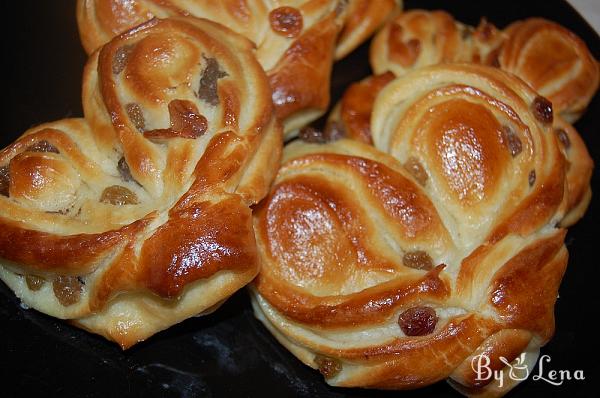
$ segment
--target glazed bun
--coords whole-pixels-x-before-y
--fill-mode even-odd
[[[267,76],[255,58],[251,42],[216,23],[194,18],[175,18],[162,20],[154,19],[116,37],[92,55],[84,71],[83,94],[84,119],[64,119],[32,128],[0,153],[0,277],[26,305],[55,317],[71,320],[75,324],[114,341],[126,348],[190,316],[212,311],[229,296],[252,280],[259,267],[249,207],[265,197],[281,152],[281,128],[275,120]]]
[[[330,78],[333,61],[346,55],[364,41],[392,15],[397,4],[394,0],[387,0],[375,2],[360,0],[299,0],[291,1],[269,0],[250,0],[246,1],[228,0],[170,0],[166,1],[144,0],[78,0],[77,14],[80,34],[84,48],[89,53],[118,34],[154,17],[182,16],[187,15],[205,18],[220,23],[250,39],[254,43],[256,56],[268,75],[276,114],[284,123],[284,128],[287,138],[294,136],[298,130],[322,115],[330,104]]]
[[[503,361],[529,365],[535,363],[540,348],[554,333],[554,305],[568,255],[564,244],[565,230],[556,226],[567,210],[565,158],[552,122],[553,115],[548,101],[514,76],[495,68],[466,64],[452,64],[419,69],[387,84],[376,98],[371,122],[373,146],[346,138],[318,145],[297,140],[284,149],[283,163],[269,196],[255,211],[254,222],[262,268],[252,287],[254,312],[279,341],[304,363],[321,371],[329,385],[391,389],[412,389],[446,379],[465,394],[502,395],[517,383],[513,380],[478,380],[470,362],[484,353],[495,371],[507,366]]]

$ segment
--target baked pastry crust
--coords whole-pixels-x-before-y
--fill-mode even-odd
[[[575,34],[559,24],[540,18],[530,18],[525,20],[515,22],[508,26],[504,31],[507,37],[503,43],[498,59],[500,67],[518,76],[527,82],[538,92],[551,100],[555,109],[566,121],[573,123],[582,115],[599,87],[600,81],[600,67],[583,41]]]
[[[499,67],[518,76],[553,103],[554,111],[570,123],[574,123],[584,111],[599,87],[600,67],[583,41],[572,32],[557,23],[540,18],[531,18],[514,22],[502,31],[483,18],[477,28],[462,24],[444,11],[409,10],[399,15],[388,23],[375,37],[371,46],[370,61],[375,74],[381,74],[391,70],[398,77],[413,69],[435,64],[453,62],[472,62]]]
[[[118,34],[154,17],[164,17],[178,15],[190,15],[209,19],[222,24],[248,38],[255,44],[257,58],[267,72],[273,92],[273,99],[277,116],[283,121],[287,139],[296,134],[297,130],[321,116],[330,104],[330,77],[334,56],[340,59],[356,47],[384,23],[397,5],[394,0],[387,0],[375,2],[360,0],[304,0],[290,1],[268,0],[107,0],[78,0],[77,16],[82,43],[88,53]],[[344,29],[337,39],[344,24]]]
[[[566,161],[548,118],[533,111],[540,97],[521,80],[497,69],[463,63],[422,68],[388,84],[377,97],[371,122],[374,146],[345,139],[321,145],[295,141],[284,148],[283,164],[268,198],[260,204],[253,218],[263,267],[252,287],[254,312],[279,341],[308,366],[320,369],[329,385],[408,390],[449,378],[463,393],[498,396],[516,384],[506,379],[502,388],[490,380],[477,380],[470,361],[483,353],[489,356],[493,370],[506,366],[500,359],[534,364],[541,346],[551,338],[554,330],[553,308],[568,256],[564,243],[565,230],[556,226],[566,213]],[[436,322],[430,331],[410,336],[398,317],[421,306],[434,311]]]
[[[117,37],[92,54],[84,70],[83,93],[84,119],[67,119],[34,127],[0,153],[1,182],[6,189],[0,191],[0,277],[26,305],[53,316],[70,320],[75,324],[113,340],[125,348],[191,316],[211,310],[254,277],[259,267],[249,207],[265,197],[281,152],[282,130],[274,116],[268,79],[253,53],[253,43],[218,24],[197,18],[172,18],[163,20],[153,19]]]

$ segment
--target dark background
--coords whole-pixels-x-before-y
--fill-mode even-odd
[[[444,382],[421,390],[405,392],[384,392],[331,388],[324,383],[319,373],[303,365],[276,342],[252,314],[245,291],[238,292],[217,312],[207,317],[190,319],[124,352],[112,343],[32,310],[22,309],[13,294],[0,281],[0,378],[3,382],[1,396],[123,397],[260,396],[365,396],[441,397],[458,395]],[[43,1],[4,1],[0,6],[1,15],[3,112],[0,130],[0,147],[7,145],[28,128],[43,122],[82,114],[80,96],[82,69],[86,57],[79,43],[75,17],[75,0]],[[587,214],[568,234],[567,241],[570,254],[569,267],[562,283],[556,309],[556,336],[541,352],[551,356],[552,362],[545,366],[545,373],[551,369],[584,370],[586,381],[568,381],[557,387],[542,381],[527,380],[511,392],[510,397],[595,396],[600,374],[596,322],[600,302],[597,291],[599,238],[595,229],[600,223],[600,201],[595,197]],[[483,15],[500,28],[516,19],[535,16],[546,17],[567,26],[585,40],[596,58],[600,60],[600,39],[569,5],[561,1],[405,1],[406,8],[444,8],[461,21],[475,26]],[[347,84],[369,74],[366,44],[334,68],[333,95],[335,100]],[[577,124],[596,162],[600,162],[600,96],[596,96],[587,113]],[[595,173],[591,184],[600,193],[599,175]]]

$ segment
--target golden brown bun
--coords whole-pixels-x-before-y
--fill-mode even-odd
[[[598,88],[600,80],[600,67],[583,41],[572,32],[558,24],[541,18],[531,18],[522,21],[518,21],[507,27],[504,31],[508,38],[503,43],[499,58],[499,63],[501,68],[517,75],[531,85],[536,91],[550,99],[557,113],[561,114],[566,120],[572,123],[578,119],[585,110]]]
[[[338,60],[346,56],[378,30],[384,23],[402,10],[403,0],[380,0],[376,1],[368,0],[348,0],[347,8],[345,11],[345,18],[343,28],[337,40],[335,55],[335,59]]]
[[[553,103],[555,112],[572,123],[579,118],[598,89],[600,78],[599,65],[583,41],[569,30],[553,22],[538,17],[515,22],[502,31],[484,19],[476,29],[458,22],[449,14],[443,11],[410,10],[400,14],[389,22],[373,39],[370,56],[371,65],[376,75],[390,71],[400,76],[415,68],[442,63],[455,62],[471,62],[497,66],[518,76]]]
[[[568,227],[574,224],[582,218],[586,211],[590,203],[592,195],[591,186],[591,178],[594,167],[594,163],[582,138],[574,127],[561,118],[557,117],[554,124],[554,132],[559,139],[560,145],[567,161],[567,192],[568,200],[567,213],[560,223],[561,227]]]
[[[75,324],[128,347],[184,319],[211,310],[254,277],[259,270],[250,207],[266,195],[281,153],[281,129],[274,118],[268,78],[254,56],[251,42],[216,23],[194,18],[175,18],[162,20],[154,19],[113,39],[92,55],[84,71],[83,92],[84,119],[67,119],[34,127],[0,153],[0,277],[26,305],[52,316],[72,320]]]
[[[495,68],[466,64],[426,67],[390,82],[376,98],[371,124],[374,146],[346,139],[320,145],[297,141],[285,147],[283,162],[269,196],[257,207],[254,222],[262,268],[251,289],[255,314],[292,353],[309,366],[320,369],[330,385],[409,390],[447,378],[470,395],[499,396],[517,384],[506,379],[501,389],[496,381],[478,381],[470,365],[473,358],[482,353],[490,358],[493,370],[506,366],[500,359],[534,364],[540,347],[550,339],[554,330],[553,308],[568,256],[564,241],[566,231],[555,226],[566,212],[566,163],[548,113],[538,111],[544,100],[522,81]]]
[[[205,18],[220,23],[250,39],[256,47],[256,56],[267,73],[273,92],[272,96],[277,116],[284,122],[284,129],[288,138],[294,135],[296,131],[322,115],[330,104],[330,77],[337,37],[347,14],[347,7],[354,15],[349,21],[354,21],[357,15],[366,19],[349,26],[344,36],[344,52],[354,47],[384,21],[371,6],[364,10],[363,1],[352,1],[344,8],[344,0],[298,0],[294,1],[262,0],[78,0],[77,18],[82,42],[88,53],[120,33],[154,17],[164,17],[178,15],[189,15]],[[385,11],[389,8],[386,0]]]

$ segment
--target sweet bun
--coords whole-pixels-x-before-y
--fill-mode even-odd
[[[338,58],[343,57],[373,33],[392,13],[397,3],[393,0],[387,0],[375,2],[359,0],[299,0],[295,1],[261,0],[238,1],[234,0],[215,1],[211,0],[107,0],[78,0],[77,14],[80,36],[85,49],[89,53],[118,34],[154,17],[164,17],[178,15],[190,15],[209,19],[222,24],[250,39],[256,47],[256,56],[267,73],[273,92],[272,97],[277,115],[284,123],[286,138],[294,136],[300,128],[321,116],[329,106],[330,96],[330,78],[334,55]],[[345,26],[338,41],[338,36],[344,24]]]
[[[554,333],[554,305],[568,255],[564,243],[566,231],[556,225],[567,211],[566,180],[567,164],[557,136],[553,131],[550,103],[517,78],[496,68],[467,64],[453,64],[421,68],[387,84],[376,97],[371,124],[374,146],[343,138],[320,145],[297,140],[284,148],[283,162],[269,196],[256,209],[254,222],[262,268],[251,289],[255,314],[284,346],[308,366],[319,369],[329,384],[336,386],[411,390],[447,378],[455,388],[469,395],[500,395],[515,386],[515,380],[479,380],[470,363],[481,354],[488,356],[492,370],[506,367],[504,361],[522,366],[536,362],[540,348]]]
[[[403,0],[381,0],[377,1],[367,0],[348,0],[345,12],[345,18],[343,28],[338,37],[335,52],[335,59],[337,60],[346,56],[378,30],[384,23],[402,10]]]
[[[600,67],[583,41],[575,34],[559,24],[540,18],[531,18],[513,23],[504,30],[507,37],[502,46],[498,59],[500,67],[518,76],[530,84],[533,88],[552,102],[556,112],[560,114],[566,121],[572,123],[578,119],[584,111],[598,89],[600,81]]]
[[[558,24],[541,18],[532,18],[514,22],[502,31],[483,18],[477,28],[462,24],[444,11],[409,10],[390,20],[374,38],[370,50],[370,61],[375,75],[390,71],[399,77],[411,70],[433,64],[456,62],[470,62],[499,67],[518,76],[553,103],[555,112],[572,124],[582,115],[598,88],[600,79],[600,67],[583,41],[572,32]]]
[[[26,305],[104,336],[126,348],[186,318],[212,310],[256,275],[259,265],[252,226],[250,207],[265,197],[281,152],[282,129],[275,119],[267,76],[254,57],[252,43],[219,24],[196,18],[173,18],[163,20],[153,19],[114,38],[91,56],[84,71],[83,92],[84,119],[65,119],[32,128],[0,153],[0,277]]]

